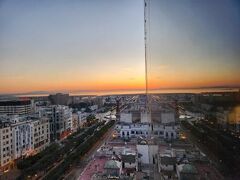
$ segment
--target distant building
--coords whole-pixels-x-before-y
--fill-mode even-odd
[[[132,117],[132,113],[126,113],[126,112],[120,114],[120,123],[117,124],[116,128],[119,132],[121,137],[128,138],[143,136],[144,137],[152,135],[168,140],[173,140],[178,138],[179,130],[179,125],[175,124],[175,117],[174,113],[162,113],[162,122],[153,123],[147,122],[138,123],[134,123],[131,121]],[[148,118],[149,114],[147,113],[142,113],[141,117],[141,121],[148,121]]]
[[[126,110],[120,113],[120,122],[133,123],[150,123],[151,119],[152,121],[152,122],[160,124],[175,124],[176,122],[176,116],[174,112],[172,111],[156,111],[149,113],[145,112],[147,111],[134,110],[130,111],[131,110]]]
[[[66,94],[58,93],[53,95],[49,95],[49,97],[48,97],[50,101],[53,105],[69,105],[71,103],[71,99],[69,95],[70,94]]]
[[[19,99],[15,100],[8,100],[0,101],[0,115],[27,115],[31,113],[32,111],[32,104],[31,100],[24,100]]]
[[[222,108],[218,108],[218,112],[217,110],[216,115],[217,122],[220,128],[227,129],[235,133],[240,133],[240,107],[236,107],[228,109],[227,110]]]

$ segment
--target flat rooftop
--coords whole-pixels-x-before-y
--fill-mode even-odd
[[[99,173],[103,173],[104,169],[105,162],[106,163],[109,159],[106,157],[97,157],[99,158],[95,158],[89,162],[87,166],[85,168],[81,175],[80,174],[79,180],[91,180],[91,178],[94,174]]]

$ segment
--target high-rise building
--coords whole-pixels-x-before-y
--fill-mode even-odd
[[[53,95],[49,95],[49,97],[48,97],[51,103],[55,105],[66,105],[70,104],[71,99],[69,95],[70,94],[66,94],[58,93]]]
[[[49,118],[50,128],[50,137],[51,141],[58,140],[60,140],[68,136],[72,131],[72,109],[67,106],[61,105],[51,105],[53,106],[43,107],[43,108],[39,110],[40,117],[45,117]]]

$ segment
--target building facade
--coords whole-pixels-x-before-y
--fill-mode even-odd
[[[0,101],[0,115],[27,115],[31,113],[32,111],[32,104],[31,100],[22,100],[18,99],[20,100],[8,100]]]
[[[9,125],[9,123],[1,123],[0,126],[0,168],[1,166],[0,170],[3,171],[7,170],[8,169],[8,165],[11,163],[12,157],[12,144],[11,146],[12,138],[11,129]]]
[[[73,121],[72,113],[72,109],[67,106],[61,105],[53,105],[51,106],[45,107],[39,110],[39,116],[49,118],[50,128],[50,137],[51,141],[59,140],[63,139],[69,135],[73,130],[73,125],[72,121]]]
[[[14,162],[17,159],[38,153],[43,150],[49,145],[50,141],[50,136],[49,121],[47,118],[43,118],[27,116],[26,117],[14,115],[16,116],[8,116],[0,117],[0,166],[1,166],[0,170],[3,171],[7,170]]]

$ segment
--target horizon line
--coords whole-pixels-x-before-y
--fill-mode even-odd
[[[87,90],[60,90],[44,91],[44,90],[25,92],[7,93],[0,93],[0,96],[9,95],[37,95],[35,94],[41,95],[62,93],[71,94],[83,92],[93,92],[93,94],[97,92],[117,92],[121,91],[125,92],[138,91],[143,91],[143,92],[147,89],[144,88],[140,89],[119,89],[101,90],[95,90],[91,89]],[[163,88],[150,88],[149,91],[166,90],[192,90],[209,89],[240,89],[240,86],[205,86],[201,87],[185,87]]]

